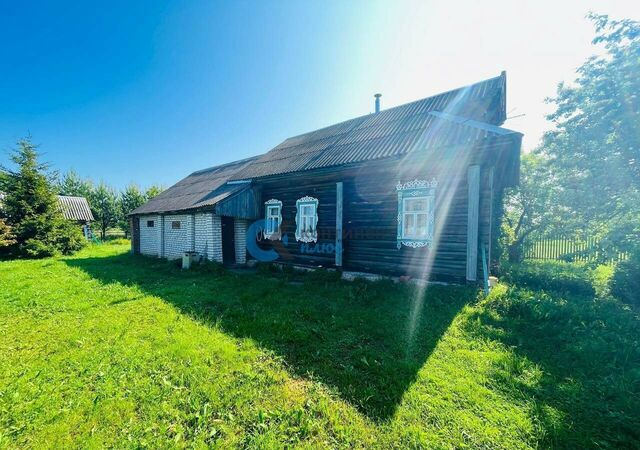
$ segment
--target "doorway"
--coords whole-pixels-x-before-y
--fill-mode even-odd
[[[234,221],[234,217],[222,216],[221,219],[221,228],[222,248],[223,264],[235,264],[236,260],[235,255],[235,242]]]
[[[140,221],[139,217],[131,217],[131,239],[133,244],[132,249],[134,254],[140,254]],[[86,235],[87,239],[90,239],[90,230],[88,222],[86,228]]]

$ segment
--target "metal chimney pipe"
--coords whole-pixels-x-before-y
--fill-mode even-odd
[[[377,93],[374,95],[375,99],[375,113],[379,113],[380,111],[380,98],[382,94],[378,93]]]

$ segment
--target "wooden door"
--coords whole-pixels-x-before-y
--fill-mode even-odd
[[[222,243],[223,263],[228,264],[235,264],[236,260],[235,255],[235,242],[234,221],[234,217],[222,216],[221,219],[221,231]]]

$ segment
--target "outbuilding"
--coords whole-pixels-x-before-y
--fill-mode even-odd
[[[380,110],[378,94],[374,113],[287,139],[264,155],[194,173],[133,213],[133,250],[140,253],[172,258],[182,256],[183,251],[195,251],[217,261],[231,260],[224,254],[233,252],[233,262],[245,262],[247,238],[251,257],[310,267],[328,267],[351,271],[415,277],[432,280],[475,281],[487,277],[499,229],[504,189],[518,184],[522,134],[502,127],[506,117],[506,76],[504,72],[496,77],[387,110]]]
[[[58,195],[57,198],[58,206],[64,217],[68,220],[76,223],[82,227],[83,233],[86,239],[91,238],[91,230],[90,225],[94,220],[88,201],[85,197],[77,196]]]

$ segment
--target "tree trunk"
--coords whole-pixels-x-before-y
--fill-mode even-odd
[[[524,258],[523,246],[523,242],[518,240],[508,246],[508,254],[509,262],[516,263],[522,262]]]

